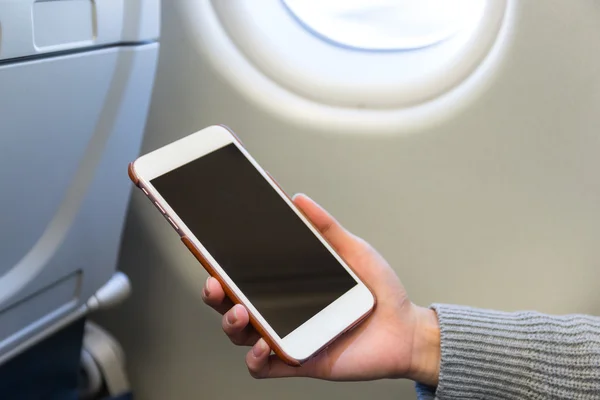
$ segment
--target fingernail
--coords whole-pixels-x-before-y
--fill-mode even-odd
[[[292,196],[292,200],[294,200],[299,196],[307,196],[303,193],[297,193]]]
[[[211,278],[209,277],[206,281],[204,287],[205,295],[207,298],[210,294],[209,286],[209,282]]]
[[[226,318],[227,322],[229,325],[233,325],[237,320],[238,319],[237,314],[237,308],[235,305],[231,311],[227,313]]]
[[[258,358],[259,357],[267,350],[267,346],[263,339],[261,339],[253,346],[252,350],[254,357]]]

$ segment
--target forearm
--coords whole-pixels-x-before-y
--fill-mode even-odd
[[[434,385],[430,381],[420,381],[435,388],[435,394],[437,399],[461,399],[473,397],[481,398],[520,399],[540,398],[589,399],[600,398],[600,319],[583,315],[551,316],[533,312],[506,313],[446,305],[434,305],[440,328],[440,348],[439,381]],[[426,377],[428,372],[421,372]]]

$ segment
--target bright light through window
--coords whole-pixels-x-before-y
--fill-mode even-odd
[[[365,50],[410,50],[430,46],[450,38],[462,29],[473,26],[482,17],[486,0],[282,0],[291,12],[306,28],[321,37],[342,46]]]

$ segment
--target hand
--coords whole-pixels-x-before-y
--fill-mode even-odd
[[[251,375],[256,378],[269,378],[299,376],[342,381],[372,380],[386,378],[407,378],[433,386],[437,385],[440,357],[440,336],[438,323],[434,311],[416,306],[410,302],[406,292],[398,277],[384,259],[364,241],[348,232],[320,206],[304,195],[294,197],[294,203],[304,213],[357,274],[373,291],[377,299],[377,305],[374,313],[355,329],[339,338],[324,351],[300,367],[289,366],[272,354],[270,348],[249,323],[248,311],[241,305],[234,305],[226,296],[219,282],[213,278],[208,278],[202,294],[204,301],[223,315],[222,327],[233,343],[239,345],[253,346],[246,356],[246,362]]]

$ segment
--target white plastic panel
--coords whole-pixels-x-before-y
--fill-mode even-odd
[[[33,21],[34,45],[39,48],[67,45],[75,45],[78,43],[91,43],[96,35],[96,29],[97,23],[96,14],[96,4],[91,0],[73,0],[69,1],[36,1],[33,5]]]
[[[123,30],[121,40],[125,42],[131,42],[146,41],[155,39],[159,37],[160,17],[160,0],[125,0],[124,5]]]
[[[127,163],[138,155],[150,99],[158,53],[158,43],[151,43],[137,46],[116,47],[56,57],[0,65],[0,108],[2,115],[0,122],[0,209],[0,263],[0,324],[3,336],[0,340],[0,363],[4,355],[28,338],[51,326],[80,308],[114,273],[122,226],[131,186],[127,174]],[[69,276],[78,276],[76,283],[67,286],[55,285]],[[40,297],[46,298],[43,309],[34,310]]]
[[[159,0],[104,0],[100,1],[84,0],[56,0],[52,1],[42,0],[0,0],[0,60],[68,50],[126,42],[150,41],[158,38],[159,28],[160,4]]]

